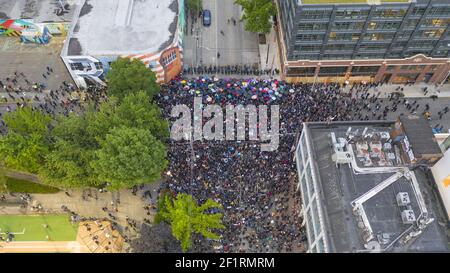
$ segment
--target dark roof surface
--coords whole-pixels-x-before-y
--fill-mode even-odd
[[[313,153],[312,158],[319,175],[318,185],[321,190],[321,200],[325,218],[325,224],[330,245],[330,252],[354,252],[365,249],[361,230],[358,226],[357,219],[353,212],[350,202],[392,175],[394,173],[364,174],[355,174],[349,164],[342,164],[338,168],[332,158],[333,150],[330,134],[333,130],[337,137],[344,137],[348,126],[343,124],[329,128],[323,125],[306,125],[310,133],[310,141],[312,145]],[[408,192],[410,196],[414,197],[414,192],[411,184],[406,178],[402,177],[364,203],[364,208],[375,236],[385,234],[392,240],[400,235],[406,228],[401,219],[401,212],[396,203],[396,192]],[[422,171],[415,171],[417,179],[424,194],[425,203],[431,217],[435,219],[417,239],[406,245],[400,245],[396,243],[387,251],[392,252],[446,252],[450,251],[445,229],[439,226],[438,219],[444,219],[441,207],[437,197],[429,185],[429,181]],[[392,123],[366,124],[351,123],[352,128],[363,130],[366,126],[384,131],[389,130]],[[411,205],[417,216],[419,212],[418,202],[415,198],[411,198]]]
[[[443,154],[432,132],[432,130],[427,120],[421,116],[409,115],[407,116],[401,116],[400,119],[413,151],[417,155],[422,155],[426,154],[430,155],[435,154]]]

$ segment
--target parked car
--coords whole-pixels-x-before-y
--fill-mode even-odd
[[[208,9],[204,10],[203,11],[203,18],[202,16],[203,21],[203,25],[206,26],[210,26],[211,24],[211,14],[210,10],[206,10]]]

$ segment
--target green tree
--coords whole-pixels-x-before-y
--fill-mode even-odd
[[[95,152],[97,159],[90,164],[97,173],[100,180],[109,183],[108,189],[117,189],[125,187],[131,187],[138,184],[154,182],[160,178],[161,173],[167,165],[166,154],[166,147],[146,130],[133,128],[121,127],[112,129],[106,136],[106,139],[100,141],[101,148]]]
[[[31,107],[17,108],[14,112],[4,114],[4,121],[8,129],[8,133],[0,138],[0,155],[5,165],[10,168],[21,170],[33,173],[37,173],[40,165],[43,163],[45,155],[49,152],[50,140],[50,124],[52,120],[50,116],[34,110]]]
[[[84,114],[79,116],[75,115],[71,115],[68,117],[61,116],[57,119],[57,123],[52,132],[55,141],[53,145],[52,150],[45,158],[45,162],[40,169],[39,175],[43,182],[50,185],[66,188],[97,186],[101,184],[89,163],[96,159],[95,152],[99,147],[94,135],[89,134],[88,126],[89,124],[88,115],[92,114],[92,108],[87,110],[89,114]]]
[[[159,86],[156,82],[156,74],[148,68],[140,61],[136,59],[123,58],[119,58],[111,64],[111,69],[106,76],[108,83],[107,95],[114,96],[120,100],[130,93],[134,93],[142,90],[151,98],[159,92]]]
[[[186,3],[186,5],[191,14],[195,16],[202,10],[202,0],[187,0]]]
[[[101,104],[99,110],[91,120],[89,128],[92,134],[102,138],[113,128],[124,126],[131,128],[135,128],[147,130],[159,140],[164,141],[169,135],[168,122],[162,117],[160,109],[157,105],[150,103],[150,98],[145,92],[141,91],[136,93],[127,95],[120,103],[115,97],[110,98],[108,101]]]
[[[222,215],[221,213],[208,214],[208,210],[212,208],[221,208],[220,204],[210,199],[208,199],[205,203],[198,205],[191,195],[183,194],[178,194],[175,199],[170,199],[169,195],[164,195],[164,209],[158,213],[162,219],[171,225],[172,234],[181,244],[182,250],[185,251],[189,249],[192,243],[191,238],[191,233],[198,233],[209,239],[217,239],[220,237],[211,231],[213,229],[223,229],[224,227],[221,221]]]
[[[243,14],[241,20],[245,20],[244,30],[256,33],[261,33],[265,34],[270,32],[272,26],[270,20],[270,18],[276,14],[276,9],[272,1],[273,0],[235,0],[235,4],[241,5],[243,9]]]

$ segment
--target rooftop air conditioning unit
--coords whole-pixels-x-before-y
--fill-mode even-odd
[[[398,206],[406,206],[410,204],[411,203],[409,195],[407,192],[399,192],[396,196],[396,198]]]
[[[416,221],[416,217],[414,211],[412,210],[406,210],[402,211],[401,215],[403,223],[404,224],[412,224]]]
[[[351,163],[352,159],[352,156],[350,152],[336,152],[336,153],[332,155],[332,160],[338,164],[342,164]]]
[[[386,140],[390,139],[390,135],[389,132],[382,132],[381,131],[380,136],[382,140]]]

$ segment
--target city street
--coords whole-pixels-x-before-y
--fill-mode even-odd
[[[255,65],[259,65],[259,59],[258,38],[257,34],[245,31],[243,22],[238,21],[241,15],[241,10],[240,6],[234,5],[232,0],[203,0],[203,9],[207,9],[211,11],[211,25],[206,27],[202,25],[202,17],[197,17],[193,30],[193,35],[191,35],[192,18],[187,19],[188,24],[187,27],[188,33],[185,37],[184,46],[184,64],[188,66],[207,65],[234,65],[238,64]],[[236,24],[232,23],[234,18]],[[217,58],[219,52],[220,58]]]

